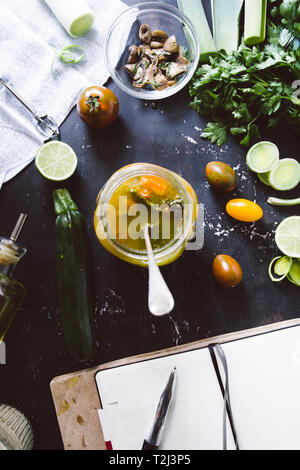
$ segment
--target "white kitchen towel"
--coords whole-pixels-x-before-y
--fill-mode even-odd
[[[109,77],[104,61],[104,43],[107,30],[115,18],[127,7],[120,0],[87,0],[95,15],[95,24],[86,36],[76,39],[69,36],[47,5],[44,0],[0,0],[0,78],[7,80],[18,93],[41,115],[49,114],[60,125],[73,107],[82,88],[93,85],[103,85]],[[18,173],[34,159],[37,150],[45,138],[35,129],[36,122],[34,117],[0,84],[0,186]],[[79,64],[64,64],[59,59],[55,62],[53,75],[51,69],[55,51],[74,43],[82,46],[86,54],[85,59]]]

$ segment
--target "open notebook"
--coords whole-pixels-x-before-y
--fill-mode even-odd
[[[223,397],[208,348],[205,348],[100,371],[95,376],[102,407],[99,414],[105,440],[116,450],[133,450],[142,448],[143,440],[148,437],[154,418],[156,408],[161,394],[172,368],[177,367],[177,382],[174,396],[160,450],[222,449],[223,431]],[[300,449],[300,326],[294,327],[222,344],[222,348],[226,356],[229,374],[229,384],[232,412],[241,449]],[[235,448],[229,423],[227,429],[228,449]]]

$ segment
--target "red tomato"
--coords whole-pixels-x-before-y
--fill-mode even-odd
[[[103,128],[113,123],[118,116],[119,108],[119,103],[114,93],[108,88],[96,86],[92,86],[82,91],[77,101],[77,112],[81,119],[88,125],[95,128]]]
[[[263,217],[263,212],[260,206],[253,202],[245,199],[235,199],[228,202],[226,208],[227,213],[232,217],[240,221],[247,222],[253,222],[257,221]]]
[[[212,268],[214,277],[219,284],[226,288],[233,288],[237,286],[242,280],[243,276],[242,270],[238,262],[233,258],[227,255],[219,255],[214,259]]]

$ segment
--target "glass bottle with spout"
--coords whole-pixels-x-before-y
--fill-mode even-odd
[[[25,294],[25,289],[21,283],[17,281],[12,277],[14,269],[20,259],[23,257],[27,250],[15,243],[16,242],[27,216],[26,214],[21,214],[17,223],[9,239],[0,237],[0,342],[3,341],[9,327],[16,314]]]

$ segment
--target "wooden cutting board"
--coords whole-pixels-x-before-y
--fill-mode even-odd
[[[93,368],[57,377],[51,381],[50,386],[59,425],[65,450],[106,450],[105,444],[97,410],[101,408],[100,401],[94,377],[96,372],[114,367],[161,357],[181,352],[189,351],[206,347],[213,343],[223,343],[285,328],[300,325],[300,319],[287,321],[243,331],[238,332],[198,341],[188,344],[138,356],[134,356],[109,363]]]

